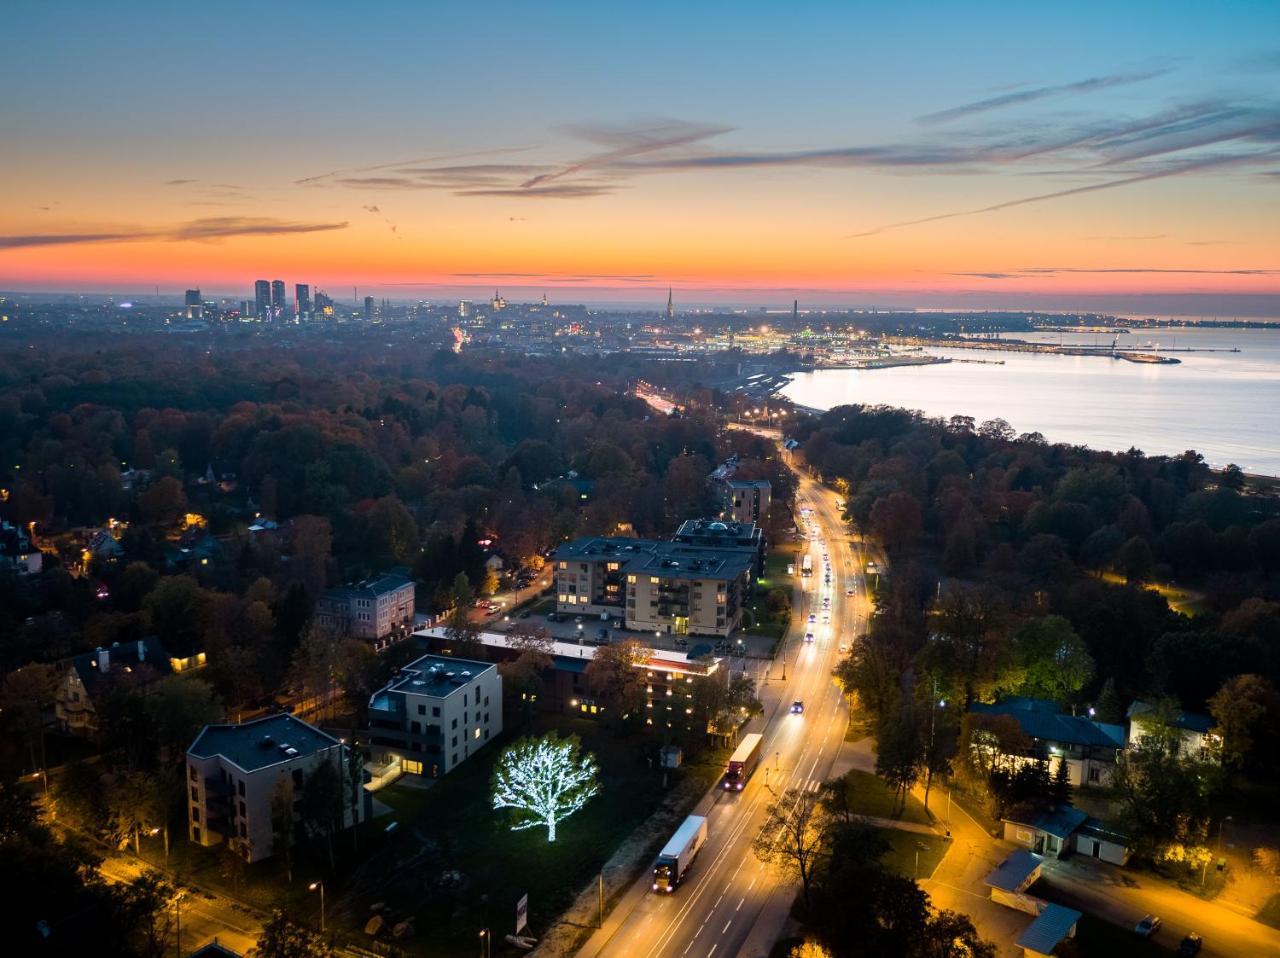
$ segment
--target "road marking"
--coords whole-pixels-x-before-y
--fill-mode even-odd
[[[718,943],[712,945],[712,949],[708,952],[707,958],[711,958],[715,951],[718,946]]]
[[[739,911],[745,902],[745,895],[739,902],[735,908],[735,912]]]
[[[725,922],[725,924],[722,930],[722,935],[727,932],[732,923],[732,919]]]

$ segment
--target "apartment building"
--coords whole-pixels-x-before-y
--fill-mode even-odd
[[[610,616],[621,619],[628,629],[681,634],[727,636],[740,625],[743,607],[758,560],[758,553],[750,546],[733,545],[721,547],[616,537],[593,537],[564,544],[555,551],[557,606],[559,612]]]
[[[402,772],[436,778],[445,775],[499,734],[503,728],[502,678],[493,664],[439,655],[426,655],[403,667],[390,682],[371,697],[369,707],[370,744],[373,763],[383,765],[398,762]]]
[[[757,558],[756,575],[762,574],[766,548],[766,543],[761,528],[754,522],[743,522],[710,518],[684,520],[672,538],[676,542],[716,549],[750,549]]]
[[[379,651],[412,631],[415,615],[415,581],[403,575],[390,573],[360,583],[326,590],[317,601],[315,616],[321,626],[352,637],[368,641]]]
[[[281,834],[276,809],[283,797],[296,821],[306,787],[321,765],[328,762],[340,782],[343,807],[341,820],[344,830],[366,820],[371,804],[361,781],[352,781],[348,749],[340,740],[289,714],[278,714],[239,724],[207,725],[187,751],[189,840],[199,845],[212,846],[225,842],[248,863],[256,862],[277,853]],[[293,829],[295,841],[302,836],[301,821]]]
[[[748,522],[760,524],[768,512],[771,502],[771,484],[768,480],[730,479],[725,480],[728,502],[728,511],[735,522]]]

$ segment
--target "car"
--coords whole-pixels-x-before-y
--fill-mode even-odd
[[[848,643],[842,642],[839,645],[838,650],[840,654],[847,654],[849,651],[849,647]]]
[[[1145,938],[1149,938],[1162,926],[1162,919],[1154,915],[1148,914],[1139,921],[1134,928],[1134,932],[1140,937]]]
[[[808,623],[813,624],[816,620],[816,616],[814,613],[810,613],[808,617]]]
[[[810,643],[814,642],[814,633],[810,631],[805,633],[804,640],[806,643]]]
[[[823,624],[830,624],[831,619],[829,614],[824,614],[822,620]]]
[[[1198,933],[1191,932],[1180,943],[1177,954],[1180,956],[1193,956],[1199,953],[1203,944],[1203,939]]]
[[[844,594],[848,597],[854,596],[855,592],[853,587],[847,587]]]
[[[793,714],[803,714],[804,710],[804,704],[802,700],[795,700],[790,707],[790,712]]]

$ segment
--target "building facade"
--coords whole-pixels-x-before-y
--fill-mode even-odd
[[[1086,717],[1061,714],[1056,703],[1020,697],[1008,697],[995,704],[976,703],[970,707],[970,747],[987,752],[988,757],[1011,767],[1042,760],[1047,761],[1051,775],[1056,775],[1058,764],[1067,763],[1069,782],[1074,786],[1110,787],[1119,753],[1125,744],[1124,727],[1094,721]],[[1003,734],[993,734],[992,718],[1015,722],[1020,732],[1016,745],[1010,743]]]
[[[172,659],[156,638],[152,637],[77,655],[58,664],[61,670],[54,702],[55,722],[60,731],[88,738],[96,736],[98,729],[97,700],[113,681],[117,680],[135,685],[144,685],[176,671],[179,660]]]
[[[740,625],[743,607],[757,562],[757,553],[750,547],[731,546],[719,547],[616,537],[598,537],[575,540],[560,547],[554,552],[558,612],[618,618],[630,629],[678,634],[727,636]]]
[[[399,670],[391,682],[372,696],[369,705],[370,753],[375,764],[398,763],[403,773],[436,778],[447,774],[503,731],[502,677],[493,664],[438,655],[426,655]]]
[[[341,799],[341,829],[351,828],[367,818],[370,803],[361,781],[354,780],[349,749],[338,739],[289,714],[279,714],[244,723],[207,726],[197,737],[187,752],[187,801],[190,841],[207,847],[226,843],[247,862],[256,862],[277,853],[285,834],[291,832],[296,842],[303,834],[304,823],[297,819],[302,796],[319,767],[327,762],[338,780]],[[281,816],[288,813],[294,821],[290,829],[281,828]]]
[[[726,483],[728,494],[728,511],[734,522],[761,524],[769,509],[771,502],[771,483],[767,480],[728,479]]]
[[[337,632],[368,641],[379,651],[411,632],[415,616],[415,586],[413,580],[399,574],[385,574],[373,579],[353,585],[326,590],[317,601],[315,616],[319,625]]]

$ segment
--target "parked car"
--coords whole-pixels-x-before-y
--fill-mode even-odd
[[[1180,944],[1177,954],[1180,956],[1193,956],[1199,953],[1203,944],[1203,939],[1199,934],[1192,932],[1185,937]]]
[[[1134,928],[1134,932],[1139,936],[1145,938],[1149,938],[1162,926],[1162,919],[1154,915],[1148,914],[1141,919]]]

